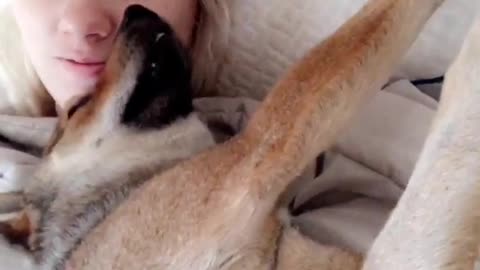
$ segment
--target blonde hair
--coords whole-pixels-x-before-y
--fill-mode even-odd
[[[230,22],[229,11],[225,0],[201,0],[201,7],[194,37],[195,39],[192,49],[193,71],[192,78],[194,91],[196,96],[207,96],[217,94],[219,92],[215,87],[216,80],[220,70],[227,50],[229,28]]]
[[[1,35],[0,50],[0,113],[30,116],[46,115],[51,109],[53,103],[47,93],[34,71],[24,52],[19,31],[8,5],[4,4],[0,6],[0,31]]]
[[[25,54],[19,30],[9,6],[0,2],[0,110],[0,114],[6,114],[30,116],[45,116],[53,111],[54,103],[39,79]],[[194,40],[191,50],[193,65],[193,88],[196,96],[206,96],[215,93],[214,86],[216,77],[220,68],[219,64],[226,47],[229,19],[227,7],[223,0],[200,0],[200,10],[194,34]]]

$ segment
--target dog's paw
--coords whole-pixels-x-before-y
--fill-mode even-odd
[[[30,255],[26,250],[19,246],[12,245],[2,236],[0,236],[0,270],[13,270],[11,269],[20,270],[34,270],[36,269],[33,258]]]

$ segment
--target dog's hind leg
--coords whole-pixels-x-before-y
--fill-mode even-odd
[[[253,170],[242,170],[251,174],[242,178],[249,179],[259,194],[266,194],[276,199],[297,174],[322,151],[330,147],[346,124],[362,104],[387,82],[393,70],[399,63],[430,17],[443,0],[372,0],[332,36],[309,53],[274,88],[252,119],[243,135],[248,143],[248,164],[255,164]]]
[[[408,186],[405,192],[373,246],[366,260],[364,269],[373,270],[421,270],[448,270],[473,269],[480,242],[480,95],[480,20],[478,20],[467,37],[460,53],[447,74],[438,113]]]

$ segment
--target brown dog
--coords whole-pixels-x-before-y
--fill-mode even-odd
[[[279,215],[278,198],[288,185],[318,153],[327,149],[361,104],[384,84],[427,20],[444,0],[373,0],[327,40],[308,53],[274,88],[243,132],[225,143],[206,150],[213,142],[210,134],[191,112],[187,98],[176,93],[188,88],[188,76],[175,77],[187,73],[181,52],[170,29],[156,16],[137,6],[130,8],[107,69],[103,83],[94,96],[79,101],[69,114],[69,118],[31,185],[25,192],[29,219],[34,230],[31,244],[36,261],[34,269],[62,269],[66,265],[73,269],[231,269],[360,269],[361,261],[354,255],[309,241],[289,225],[287,215]],[[375,248],[366,262],[375,260]],[[386,258],[397,251],[385,249]],[[152,52],[158,50],[159,45],[165,53],[158,55]]]
[[[358,106],[386,82],[392,70],[398,63],[428,18],[442,1],[392,0],[378,0],[371,2],[332,37],[313,50],[274,88],[243,133],[231,140],[182,163],[154,178],[140,187],[85,238],[81,245],[72,253],[69,262],[73,269],[212,269],[273,269],[295,265],[295,269],[301,269],[302,261],[291,262],[286,249],[298,247],[301,236],[295,237],[288,225],[277,218],[276,201],[286,187],[318,153],[329,147]],[[354,269],[360,265],[353,259],[345,258],[344,253],[319,252],[296,255],[312,255],[302,263],[312,269]]]

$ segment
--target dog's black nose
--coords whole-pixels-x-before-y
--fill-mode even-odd
[[[125,29],[131,26],[132,23],[142,20],[153,20],[151,21],[159,20],[159,16],[157,14],[141,5],[135,4],[131,5],[125,10],[124,15],[123,22],[121,28]]]

